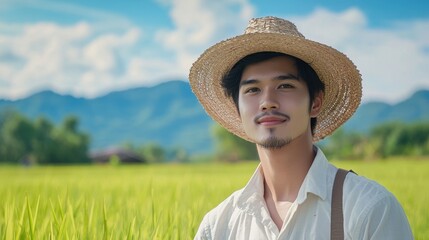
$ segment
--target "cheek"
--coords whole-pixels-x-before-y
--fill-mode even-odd
[[[296,93],[298,94],[289,95],[282,100],[282,104],[288,109],[295,112],[302,112],[304,111],[308,113],[309,111],[309,97],[305,95]]]
[[[250,112],[250,111],[247,106],[244,106],[239,104],[239,116],[242,122],[243,123],[245,124],[247,120],[248,120],[251,113]]]
[[[244,126],[249,125],[253,120],[255,116],[256,113],[257,115],[258,108],[257,106],[248,99],[247,99],[244,101],[239,99],[238,104],[238,108],[239,116]]]
[[[310,120],[309,101],[309,99],[303,96],[298,97],[290,98],[288,99],[283,101],[283,109],[285,113],[290,114],[291,118],[293,118],[293,126],[298,127],[294,125],[296,124],[300,125]]]
[[[254,107],[254,102],[253,104],[252,99],[243,99],[241,96],[238,101],[238,107],[240,116],[241,115],[245,115],[250,113]]]
[[[309,113],[310,107],[310,100],[308,96],[304,97],[303,97],[296,103],[298,104],[300,109],[302,109],[307,113]]]

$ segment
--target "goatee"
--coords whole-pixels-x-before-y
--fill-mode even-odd
[[[272,136],[263,141],[258,143],[257,144],[264,148],[273,150],[282,148],[283,147],[289,144],[292,141],[289,139],[283,139]]]

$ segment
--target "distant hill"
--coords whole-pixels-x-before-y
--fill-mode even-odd
[[[429,90],[419,90],[408,98],[396,104],[392,105],[381,102],[369,102],[361,105],[349,121],[344,124],[344,129],[348,130],[361,132],[362,131],[366,132],[376,125],[386,122],[397,121],[408,123],[414,122],[429,121]]]
[[[183,81],[171,81],[152,87],[144,87],[110,93],[104,96],[92,99],[78,98],[56,94],[51,91],[43,91],[23,99],[15,101],[0,100],[0,110],[8,108],[14,109],[31,118],[35,118],[39,116],[44,116],[56,123],[61,122],[66,115],[76,115],[80,120],[81,129],[91,134],[92,149],[98,149],[130,142],[137,144],[152,142],[158,143],[166,147],[182,147],[191,153],[202,153],[212,151],[213,144],[210,133],[212,121],[205,113],[192,92],[188,83]]]
[[[155,142],[167,147],[182,147],[191,153],[206,153],[214,150],[213,142],[210,130],[213,122],[206,114],[191,91],[189,84],[183,81],[170,81],[151,87],[143,87],[109,93],[104,96],[92,99],[78,98],[67,95],[60,95],[51,91],[40,92],[26,98],[14,101],[0,100],[0,111],[9,108],[13,109],[31,118],[35,118],[39,116],[44,116],[56,123],[61,122],[66,115],[75,115],[80,119],[81,129],[89,133],[92,138],[92,149],[99,149],[122,144],[128,142],[139,144]],[[370,102],[361,105],[354,116],[344,126],[346,130],[361,131],[367,131],[375,125],[388,121],[402,121],[406,122],[429,121],[429,90],[421,90],[402,102],[392,105],[380,102]]]

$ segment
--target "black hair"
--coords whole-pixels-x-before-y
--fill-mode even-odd
[[[226,95],[232,98],[238,111],[238,103],[239,91],[240,83],[243,71],[247,66],[265,61],[276,57],[285,56],[293,59],[296,65],[298,73],[298,78],[303,79],[306,83],[308,89],[310,100],[310,109],[316,95],[320,92],[324,92],[324,83],[320,79],[316,73],[311,66],[302,60],[293,56],[287,54],[276,52],[258,52],[246,56],[240,60],[232,67],[230,71],[225,74],[222,79],[222,86]],[[317,122],[317,118],[311,118],[311,131],[314,135],[314,130],[316,126]]]

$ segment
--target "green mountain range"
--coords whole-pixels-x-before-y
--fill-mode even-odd
[[[43,91],[22,99],[13,101],[7,100],[0,100],[0,111],[7,109],[13,109],[28,117],[33,118],[43,116],[56,123],[61,122],[67,115],[74,115],[79,118],[81,129],[91,135],[92,145],[93,150],[121,145],[128,142],[136,145],[148,143],[157,143],[168,148],[182,148],[191,153],[207,153],[214,150],[214,144],[211,135],[211,128],[214,123],[206,114],[192,92],[188,83],[184,81],[170,81],[151,87],[143,87],[109,93],[107,95],[91,99],[79,98],[68,95],[62,95],[49,91]],[[356,113],[344,126],[345,130],[366,131],[375,125],[388,121],[397,121],[412,122],[429,120],[429,90],[421,90],[402,102],[392,105],[380,102],[370,102],[361,105]]]
[[[362,104],[357,110],[350,120],[345,123],[344,128],[350,131],[365,132],[377,125],[387,122],[397,121],[407,123],[429,121],[429,90],[419,90],[406,99],[395,104],[389,104],[381,102],[370,102]]]

